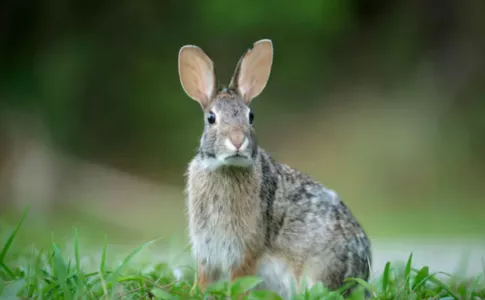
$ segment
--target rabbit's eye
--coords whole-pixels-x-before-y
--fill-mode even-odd
[[[211,111],[210,113],[209,111],[209,114],[207,118],[208,123],[210,124],[214,124],[216,120],[216,118],[215,114]]]
[[[249,123],[252,124],[254,120],[254,115],[251,111],[249,114]]]

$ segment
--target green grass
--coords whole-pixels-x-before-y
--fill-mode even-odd
[[[179,266],[169,262],[154,263],[146,252],[157,240],[150,241],[134,249],[117,263],[111,263],[109,257],[111,252],[107,242],[101,247],[99,262],[89,262],[90,257],[82,256],[78,231],[74,229],[71,247],[61,248],[52,236],[52,243],[48,248],[40,249],[33,248],[28,251],[14,250],[13,244],[26,217],[27,210],[25,210],[18,224],[10,233],[0,249],[0,299],[205,299],[210,295],[217,299],[234,298],[248,291],[247,299],[280,299],[277,295],[269,291],[251,289],[261,281],[257,277],[245,277],[231,283],[222,282],[212,285],[203,294],[194,283],[195,274],[191,265]],[[362,299],[366,289],[373,299],[485,299],[485,264],[483,274],[471,279],[463,279],[445,274],[430,273],[428,267],[414,268],[411,254],[406,264],[402,266],[388,263],[379,278],[372,278],[369,283],[356,279],[349,279],[348,284],[356,283],[360,286],[349,299]],[[294,299],[343,299],[340,291],[329,291],[319,283],[297,295]],[[140,263],[136,258],[144,257],[149,263]]]

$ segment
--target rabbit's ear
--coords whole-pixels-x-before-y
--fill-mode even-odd
[[[193,99],[199,102],[203,108],[207,107],[215,93],[216,81],[213,63],[212,61],[202,49],[196,46],[190,45],[186,45],[181,48],[179,52],[178,64],[179,76],[182,86],[186,94]]]
[[[271,40],[267,39],[263,39],[254,43],[252,48],[249,49],[242,57],[239,61],[230,84],[230,88],[238,91],[241,95],[246,103],[248,103],[262,92],[266,85],[270,75],[273,57],[273,46]]]

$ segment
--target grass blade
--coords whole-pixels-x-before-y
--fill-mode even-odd
[[[117,281],[122,269],[129,263],[134,256],[150,245],[159,240],[160,239],[156,239],[148,242],[140,246],[134,250],[128,255],[126,256],[116,269],[113,274],[111,274],[109,282],[111,287],[112,287],[111,292],[111,296],[115,289],[115,288]]]
[[[79,299],[81,296],[84,290],[84,275],[81,269],[81,265],[79,251],[79,240],[78,231],[75,227],[74,232],[74,243],[75,261],[77,280],[76,288],[76,292],[74,298],[75,299]]]
[[[349,278],[344,281],[345,282],[350,281],[354,281],[365,288],[367,290],[373,295],[374,295],[375,297],[376,293],[373,286],[368,282],[364,280],[361,278]]]
[[[103,289],[103,292],[106,298],[109,296],[108,287],[106,281],[105,271],[107,256],[107,235],[105,235],[105,240],[103,248],[102,253],[100,268],[99,275],[100,275],[101,285]]]
[[[62,257],[60,250],[57,246],[55,242],[53,240],[52,246],[54,254],[54,267],[57,280],[62,290],[64,295],[64,299],[72,299],[72,295],[67,284],[67,268],[65,263]]]
[[[450,296],[457,300],[461,298],[453,292],[447,285],[435,277],[434,276],[430,276],[428,280],[437,285],[447,292],[449,295]]]
[[[13,242],[13,241],[22,225],[26,217],[28,211],[28,207],[27,205],[23,212],[21,218],[16,227],[12,232],[7,240],[0,253],[0,266],[13,278],[11,279],[15,278],[15,276],[13,272],[5,265],[4,260],[5,257],[7,253]]]
[[[107,255],[107,237],[105,234],[105,242],[103,248],[102,255],[101,259],[100,272],[104,274],[105,272],[106,261]]]
[[[254,276],[246,276],[244,277],[240,277],[231,283],[230,288],[230,296],[232,297],[241,295],[259,284],[263,281],[261,278]]]
[[[156,288],[151,290],[151,294],[155,296],[158,299],[173,299],[174,297],[173,295],[166,291],[159,288]]]
[[[414,281],[412,285],[412,290],[415,291],[421,286],[427,282],[429,273],[429,267],[427,266],[425,266],[419,270],[414,278]]]
[[[346,282],[348,283],[344,283],[341,287],[334,291],[338,294],[341,294],[353,287],[358,285],[355,283],[357,282]]]
[[[389,276],[390,264],[391,266],[390,262],[387,262],[385,266],[385,268],[382,276],[382,292],[385,293],[386,293],[389,283]]]
[[[10,277],[10,279],[14,279],[15,277],[15,275],[11,269],[6,266],[3,262],[0,262],[0,268],[2,268]]]
[[[413,253],[411,253],[408,259],[405,269],[405,274],[404,272],[405,280],[405,289],[407,289],[407,290],[411,288],[410,284],[411,274],[412,263]]]

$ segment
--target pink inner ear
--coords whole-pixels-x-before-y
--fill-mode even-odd
[[[245,89],[245,90],[241,92],[242,95],[245,101],[250,101],[251,99],[250,95],[252,95],[255,82],[255,76],[251,76],[251,80],[247,80],[247,84],[243,86]]]
[[[187,94],[193,99],[199,102],[202,106],[206,106],[211,99],[214,87],[214,81],[215,81],[212,62],[208,56],[198,47],[193,46],[183,49],[180,55],[180,68],[182,84]]]
[[[205,72],[204,73],[203,83],[204,85],[204,90],[203,91],[207,101],[208,101],[211,99],[213,91],[214,91],[214,78],[212,70],[206,68]]]
[[[247,52],[243,59],[238,80],[238,88],[245,101],[248,102],[253,98],[259,95],[264,88],[269,77],[272,61],[272,49],[267,47],[264,45],[256,45],[256,47]]]

